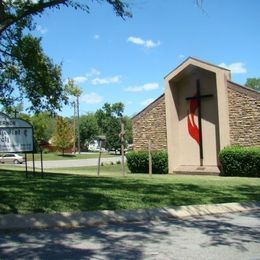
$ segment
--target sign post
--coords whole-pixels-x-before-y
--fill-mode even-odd
[[[119,135],[121,143],[121,152],[122,168],[122,174],[125,178],[125,163],[124,156],[125,158],[124,150],[125,134],[124,123],[121,117],[121,131]]]
[[[149,137],[148,143],[148,147],[149,161],[149,176],[152,177],[152,162],[151,147],[151,140]]]
[[[101,161],[101,157],[102,149],[101,151],[102,147],[102,141],[105,141],[106,139],[106,137],[104,136],[97,136],[97,137],[99,144],[99,151],[98,164],[97,175],[100,176],[100,169]]]

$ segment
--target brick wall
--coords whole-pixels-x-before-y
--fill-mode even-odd
[[[252,146],[260,146],[260,93],[243,87],[232,82],[228,81],[228,91],[229,109],[230,131],[230,135],[231,145]]]
[[[164,94],[161,96],[151,104],[139,113],[133,118],[133,140],[134,150],[148,150],[148,142],[149,136],[151,139],[151,150],[166,150],[167,148],[166,120],[165,107],[165,98]]]

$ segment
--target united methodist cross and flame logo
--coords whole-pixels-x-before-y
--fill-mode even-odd
[[[196,124],[195,119],[195,113],[198,108],[198,100],[196,99],[191,99],[189,105],[189,107],[187,119],[188,131],[191,137],[199,144],[200,144],[200,139],[199,128]],[[195,97],[197,96],[197,92],[194,96]]]

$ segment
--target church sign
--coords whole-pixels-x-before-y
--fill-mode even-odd
[[[0,152],[5,152],[3,153],[12,152],[32,152],[33,150],[33,126],[24,120],[15,118],[11,118],[6,115],[2,113],[0,113]]]
[[[167,139],[169,159],[169,166],[170,172],[194,172],[198,171],[209,172],[219,172],[219,168],[218,155],[221,149],[222,149],[230,144],[228,104],[227,100],[226,81],[230,79],[230,71],[223,68],[200,61],[193,58],[189,58],[164,78],[166,87],[165,93],[167,134]]]

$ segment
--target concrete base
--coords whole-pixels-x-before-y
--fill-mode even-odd
[[[212,166],[180,166],[175,169],[174,170],[173,174],[179,174],[196,175],[219,175],[220,173],[220,171],[218,167]]]

